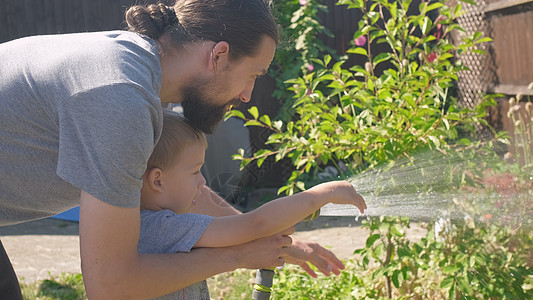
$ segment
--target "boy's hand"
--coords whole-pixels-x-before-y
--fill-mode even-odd
[[[362,214],[366,210],[367,206],[362,196],[356,192],[352,184],[346,181],[333,181],[320,184],[310,189],[318,192],[323,194],[331,203],[338,204],[350,204],[356,206]]]

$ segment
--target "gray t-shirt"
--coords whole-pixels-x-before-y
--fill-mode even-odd
[[[165,254],[181,252],[189,252],[205,231],[213,219],[211,216],[189,213],[185,214],[176,214],[169,210],[154,211],[146,210],[141,210],[141,223],[140,238],[138,246],[138,250],[140,254]],[[210,299],[207,284],[204,280],[175,292],[156,299],[161,300],[182,299],[195,300],[201,300]]]
[[[141,179],[148,159],[160,135],[162,123],[162,112],[160,100],[158,96],[161,85],[161,70],[157,45],[155,41],[131,32],[119,31],[37,36],[24,38],[0,44],[0,226],[50,216],[73,207],[79,204],[80,189],[107,203],[122,207],[135,207],[139,205]]]

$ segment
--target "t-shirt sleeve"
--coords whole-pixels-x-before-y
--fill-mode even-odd
[[[155,212],[142,210],[141,213],[141,230],[138,248],[140,254],[159,254],[183,252],[189,252],[200,238],[207,228],[213,219],[213,217],[205,215],[189,213],[183,214],[176,214],[169,210],[164,210]]]
[[[134,85],[122,84],[116,84],[108,86],[100,87],[76,94],[65,100],[58,107],[58,121],[60,129],[57,175],[73,185],[101,200],[112,205],[123,207],[135,207],[140,205],[140,192],[143,174],[146,167],[146,163],[160,134],[162,119],[161,107],[155,104],[159,102],[156,96]]]

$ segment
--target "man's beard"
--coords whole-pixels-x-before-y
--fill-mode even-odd
[[[190,124],[207,134],[212,134],[218,124],[223,118],[229,105],[237,106],[241,103],[239,99],[234,99],[223,105],[213,105],[210,100],[201,93],[197,87],[186,87],[183,93],[183,100],[181,104],[183,109],[183,114]]]

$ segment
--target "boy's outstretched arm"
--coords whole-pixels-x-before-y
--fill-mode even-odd
[[[274,200],[265,204],[253,211],[245,214],[215,218],[206,230],[195,246],[198,247],[223,247],[247,242],[274,234],[294,225],[327,203],[344,204],[351,204],[357,207],[362,212],[366,209],[366,205],[363,199],[355,190],[351,184],[345,181],[335,181],[321,184],[303,192]]]
[[[340,260],[336,257],[334,253],[328,250],[316,243],[297,240],[293,240],[292,245],[286,248],[285,259],[287,263],[295,264],[300,266],[311,276],[316,277],[316,273],[307,264],[311,264],[317,267],[319,271],[329,277],[330,271],[335,274],[338,275],[344,266]],[[198,204],[192,212],[197,213],[215,216],[219,216],[239,214],[241,212],[226,209],[229,204],[216,193],[206,186],[200,195],[196,200]],[[213,215],[208,212],[215,212]]]

